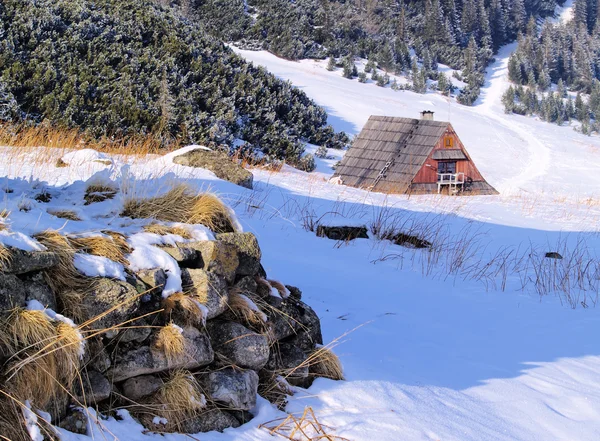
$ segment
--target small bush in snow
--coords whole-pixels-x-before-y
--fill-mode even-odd
[[[315,157],[323,159],[327,158],[328,153],[328,149],[323,145],[319,146],[315,153]]]

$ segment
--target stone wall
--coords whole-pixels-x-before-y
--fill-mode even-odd
[[[302,301],[300,289],[269,280],[261,263],[261,249],[252,233],[226,233],[216,235],[217,240],[179,243],[176,247],[163,247],[178,263],[182,271],[183,292],[163,297],[166,274],[162,268],[127,274],[127,281],[96,278],[85,294],[77,296],[65,291],[53,292],[48,283],[61,260],[53,252],[27,252],[11,249],[11,256],[0,273],[0,308],[6,317],[16,308],[23,308],[32,300],[65,315],[75,307],[84,313],[76,324],[86,341],[79,377],[69,387],[72,395],[53,400],[52,408],[41,409],[52,413],[53,423],[72,431],[85,433],[85,413],[76,408],[91,406],[108,415],[120,408],[126,409],[149,430],[160,432],[176,431],[192,433],[236,427],[249,420],[259,392],[281,407],[291,385],[307,387],[312,381],[309,356],[322,341],[319,319],[313,310]],[[184,394],[184,402],[169,402],[170,390],[182,385],[190,390]],[[7,345],[0,353],[5,379],[12,354]],[[80,305],[68,303],[80,298]]]

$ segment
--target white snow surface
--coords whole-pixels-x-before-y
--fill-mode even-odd
[[[124,199],[132,195],[152,196],[182,181],[197,189],[215,191],[233,207],[244,229],[258,236],[267,276],[302,289],[303,299],[321,318],[325,345],[334,341],[347,381],[317,380],[309,390],[297,389],[286,410],[299,414],[310,405],[323,425],[350,441],[497,441],[596,440],[600,438],[600,350],[595,338],[600,332],[597,273],[577,282],[576,271],[567,286],[551,286],[540,296],[541,282],[534,269],[545,268],[542,277],[598,264],[600,199],[597,176],[600,165],[600,140],[531,118],[504,114],[499,100],[506,83],[506,64],[512,46],[502,48],[488,74],[481,98],[472,109],[432,93],[418,95],[351,81],[313,61],[289,62],[263,52],[238,52],[298,86],[329,111],[331,123],[352,135],[358,133],[371,114],[417,117],[420,110],[433,109],[438,120],[450,120],[485,178],[502,193],[498,196],[461,197],[381,195],[329,183],[332,172],[325,161],[318,160],[319,170],[309,175],[286,167],[280,174],[254,169],[254,191],[218,180],[211,172],[172,164],[173,154],[140,158],[111,155],[112,166],[91,162],[76,167],[54,168],[55,161],[36,163],[40,151],[19,152],[3,147],[6,160],[0,163],[3,187],[13,191],[4,195],[10,233],[27,236],[51,227],[72,235],[112,229],[127,234],[134,251],[128,257],[131,270],[160,267],[168,270],[168,293],[180,289],[181,278],[174,260],[155,246],[183,240],[179,237],[163,237],[141,232],[147,221],[119,217]],[[372,238],[340,243],[316,236],[310,229],[321,219],[341,223],[402,227],[401,231],[418,233],[438,244],[431,251],[410,249]],[[58,428],[62,441],[101,439],[185,441],[189,436],[149,434],[123,409],[103,420],[90,408],[89,435],[75,435]],[[258,425],[286,416],[259,397],[252,421],[236,429],[193,436],[206,441],[266,441],[274,438]],[[115,199],[82,207],[85,185],[91,178],[111,181],[120,190]],[[77,208],[82,221],[65,221],[47,213],[48,208]],[[563,260],[540,259],[539,267],[530,266],[534,255],[550,251],[561,252]],[[35,195],[44,189],[54,197],[48,204],[35,201]],[[30,211],[19,211],[18,203],[25,196],[33,202]],[[198,234],[212,240],[212,235],[200,228]],[[37,245],[32,241],[21,240],[21,247]],[[497,266],[504,255],[511,264]],[[451,270],[463,259],[468,263]]]
[[[105,257],[79,253],[74,255],[74,265],[78,271],[89,277],[103,277],[125,281],[125,274],[123,265],[113,261]]]

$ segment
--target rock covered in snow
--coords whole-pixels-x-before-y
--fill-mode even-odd
[[[210,170],[219,178],[247,188],[252,189],[253,185],[253,174],[235,162],[224,152],[213,151],[205,148],[198,148],[173,158],[173,163],[191,167],[204,168]]]

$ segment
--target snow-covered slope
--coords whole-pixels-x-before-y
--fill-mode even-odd
[[[596,440],[600,438],[600,351],[595,339],[600,332],[597,265],[600,246],[597,220],[600,213],[596,175],[600,165],[600,141],[580,135],[568,127],[558,127],[523,117],[503,115],[499,100],[506,78],[507,46],[491,68],[480,102],[473,108],[462,107],[435,94],[415,95],[343,79],[339,72],[328,72],[323,63],[283,61],[261,51],[241,53],[294,83],[327,108],[336,127],[356,134],[371,113],[415,117],[424,109],[436,110],[436,118],[452,121],[484,176],[503,193],[497,197],[454,198],[433,196],[411,197],[378,195],[327,183],[330,172],[322,161],[318,173],[308,174],[286,168],[280,173],[255,170],[255,190],[248,190],[219,180],[210,172],[172,164],[172,157],[129,158],[84,154],[80,165],[64,168],[53,167],[56,158],[35,162],[45,150],[18,151],[4,148],[0,172],[4,187],[14,191],[3,196],[13,230],[24,234],[1,232],[0,242],[26,247],[36,246],[25,236],[49,227],[71,233],[96,231],[106,227],[128,233],[140,226],[118,217],[122,197],[85,208],[79,207],[87,181],[102,179],[129,193],[152,194],[182,180],[197,188],[211,187],[233,206],[245,230],[254,232],[260,241],[266,272],[303,289],[303,299],[320,314],[326,343],[340,338],[335,350],[344,365],[347,382],[319,379],[308,391],[298,390],[286,410],[297,413],[312,405],[320,421],[351,441],[397,441]],[[433,251],[409,249],[374,239],[359,239],[346,244],[319,238],[305,227],[315,220],[370,225],[380,219],[419,233],[437,243]],[[123,411],[120,420],[104,420],[91,424],[89,436],[62,434],[64,440],[189,440],[185,435],[149,435]],[[254,420],[238,429],[193,436],[206,441],[269,440],[274,438],[258,425],[284,415],[260,399]],[[66,222],[47,213],[48,209],[75,209],[83,221]],[[565,259],[535,266],[535,252],[560,251]],[[544,276],[562,277],[563,286],[552,286],[542,298],[538,295]],[[47,205],[33,199],[43,189],[56,197]],[[582,270],[587,280],[578,280]]]

